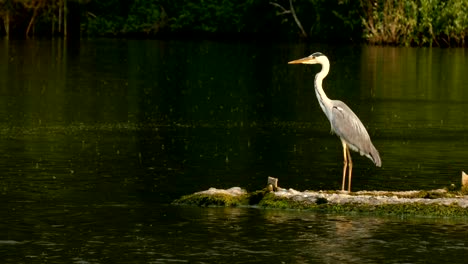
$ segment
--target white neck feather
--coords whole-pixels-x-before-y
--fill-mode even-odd
[[[330,115],[329,111],[331,108],[331,100],[328,98],[323,89],[322,86],[323,79],[327,76],[328,72],[329,72],[330,66],[328,59],[325,56],[321,63],[322,67],[322,70],[318,73],[316,74],[315,79],[315,90],[317,98],[321,107],[323,111],[330,120]]]

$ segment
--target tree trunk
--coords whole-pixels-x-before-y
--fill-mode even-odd
[[[6,35],[7,40],[9,37],[9,30],[10,20],[10,16],[9,12],[10,13],[9,9],[7,9],[5,14],[4,17],[4,24]]]
[[[55,29],[56,17],[54,13],[53,18],[51,24],[51,36],[53,37],[55,34]]]
[[[67,0],[63,0],[63,11],[64,23],[63,27],[64,31],[64,36],[66,39],[67,35],[67,31],[68,33],[67,26],[67,12],[68,14],[67,5]]]
[[[34,23],[34,21],[37,15],[37,14],[36,10],[38,9],[35,9],[32,17],[31,18],[26,31],[26,36],[28,39],[30,31]]]
[[[45,4],[43,0],[38,0],[35,5],[33,15],[31,18],[26,31],[26,36],[28,39],[31,29],[33,28],[36,17],[37,18],[39,11],[43,6]],[[34,1],[32,5],[33,7],[34,3]]]
[[[59,6],[58,23],[58,33],[61,34],[62,32],[62,27],[63,11],[63,0],[60,0],[59,3],[58,8]]]

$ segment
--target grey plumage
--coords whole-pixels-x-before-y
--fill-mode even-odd
[[[351,149],[369,158],[379,167],[381,166],[381,162],[379,154],[377,150],[372,143],[369,135],[366,129],[362,123],[352,110],[344,103],[338,100],[333,100],[332,114],[330,120],[334,133],[346,142]]]
[[[315,92],[320,106],[330,122],[332,131],[341,139],[343,147],[344,161],[342,190],[344,190],[346,175],[346,169],[349,168],[348,191],[351,191],[352,161],[349,149],[357,152],[367,157],[374,162],[376,166],[381,167],[381,161],[379,153],[372,143],[369,135],[366,129],[355,113],[344,103],[338,100],[330,100],[326,95],[322,87],[322,81],[328,74],[330,65],[327,57],[319,52],[317,52],[307,57],[289,62],[289,64],[316,64],[318,63],[322,65],[322,70],[316,74],[314,82]]]

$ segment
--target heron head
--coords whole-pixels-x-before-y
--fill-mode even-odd
[[[311,55],[304,58],[299,59],[288,62],[288,64],[324,64],[322,63],[326,60],[328,60],[326,56],[319,52],[316,52],[312,54]]]

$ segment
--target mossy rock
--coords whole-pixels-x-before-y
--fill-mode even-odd
[[[264,198],[257,204],[261,207],[267,208],[290,209],[299,209],[303,210],[308,209],[315,209],[317,205],[318,204],[314,201],[291,199],[275,195],[274,193],[269,193],[264,196]]]
[[[460,192],[448,192],[439,190],[427,191],[413,191],[405,193],[379,192],[363,192],[360,194],[345,194],[338,192],[321,192],[318,196],[316,191],[315,196],[311,196],[309,192],[299,192],[292,190],[293,196],[286,196],[264,189],[249,193],[245,192],[240,194],[232,195],[223,190],[216,190],[219,192],[211,192],[205,191],[183,196],[172,203],[177,204],[193,205],[205,207],[210,206],[222,206],[226,207],[241,206],[257,206],[263,208],[285,209],[319,211],[323,212],[332,213],[368,214],[379,215],[397,215],[401,216],[406,215],[440,217],[468,217],[468,209],[458,204],[459,198],[466,202],[466,196],[460,196]],[[344,201],[336,201],[338,195],[339,200],[356,197],[359,199],[356,202],[352,200]],[[448,204],[447,199],[452,199],[454,203]],[[376,199],[374,197],[379,197],[378,203],[375,203]],[[388,199],[388,201],[381,202],[381,199]],[[403,198],[405,199],[399,203],[398,200]]]
[[[194,194],[186,195],[174,201],[173,204],[177,204],[194,205],[203,207],[210,206],[223,206],[228,207],[244,205],[249,205],[249,195],[242,195],[236,196],[225,194],[212,194],[196,193]]]

